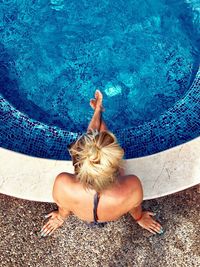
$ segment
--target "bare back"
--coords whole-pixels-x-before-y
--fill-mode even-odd
[[[135,206],[137,205],[138,201],[141,201],[141,189],[138,190],[138,180],[137,176],[131,175],[127,175],[125,176],[119,176],[115,185],[110,189],[105,190],[100,193],[100,197],[97,211],[99,222],[104,221],[112,221],[116,220],[124,214],[131,210]],[[85,190],[81,184],[75,179],[75,176],[76,175],[62,172],[56,179],[54,184],[53,193],[53,197],[58,206],[70,211],[79,218],[85,221],[89,222],[93,221],[93,201],[96,191],[91,189]]]

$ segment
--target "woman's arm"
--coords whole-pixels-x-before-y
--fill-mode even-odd
[[[67,180],[68,182],[68,179],[70,183],[70,178],[68,178],[67,173],[60,173],[56,178],[54,183],[52,195],[54,200],[58,207],[58,214],[62,219],[66,219],[70,214],[71,212],[69,207],[67,207],[66,196],[65,188]]]
[[[135,207],[130,211],[129,212],[133,218],[137,221],[141,219],[142,215],[142,207],[140,203],[137,207]]]
[[[63,200],[65,200],[65,196],[66,194],[64,190],[66,185],[67,173],[61,173],[56,177],[53,188],[53,193],[52,195],[55,202],[58,206],[58,210],[54,211],[53,211],[45,216],[45,218],[50,218],[48,222],[42,227],[41,232],[41,236],[45,236],[50,235],[59,227],[63,224],[65,219],[69,216],[71,212],[69,208],[69,207],[66,206],[67,202]]]
[[[141,218],[142,214],[142,209],[141,204],[143,200],[143,190],[142,185],[139,178],[137,176],[133,176],[132,183],[131,185],[134,189],[133,197],[134,199],[133,203],[133,207],[129,212],[131,215],[136,221]]]
[[[133,207],[129,212],[131,215],[141,227],[149,231],[154,234],[159,233],[159,234],[163,233],[163,230],[160,224],[151,217],[152,215],[153,217],[154,213],[149,211],[142,211],[142,207],[141,204],[143,200],[143,192],[142,185],[138,177],[135,177],[134,187],[132,188],[135,188],[133,198],[134,196],[134,202]]]

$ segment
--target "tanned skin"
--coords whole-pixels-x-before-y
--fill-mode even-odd
[[[143,191],[140,179],[135,175],[124,175],[123,169],[120,169],[120,174],[116,182],[111,189],[103,190],[100,194],[100,198],[97,211],[99,220],[97,221],[113,221],[118,219],[123,215],[129,212],[135,220],[140,219],[137,222],[140,226],[154,234],[163,232],[160,224],[151,217],[155,214],[149,211],[142,211],[141,204],[143,200]],[[52,235],[53,232],[63,224],[65,219],[72,213],[82,220],[89,222],[93,221],[93,201],[95,190],[89,189],[86,191],[80,183],[75,178],[75,174],[63,172],[56,176],[54,183],[52,196],[55,202],[58,206],[58,211],[53,211],[46,216],[50,220],[41,228],[41,235],[44,236]],[[93,116],[88,126],[87,131],[91,129],[96,129],[101,132],[108,129],[102,117],[102,114],[105,110],[102,105],[103,95],[98,89],[95,93],[95,98],[90,100],[90,105],[94,110]]]

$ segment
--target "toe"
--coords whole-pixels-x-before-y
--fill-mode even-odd
[[[97,89],[95,92],[95,98],[99,98],[97,97],[102,98],[102,94],[100,90]]]
[[[92,99],[91,98],[90,103],[91,107],[94,108],[95,108],[96,100]]]
[[[95,92],[95,97],[97,100],[98,96],[99,93],[97,89]]]

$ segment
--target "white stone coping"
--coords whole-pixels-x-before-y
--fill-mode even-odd
[[[135,174],[141,179],[144,191],[144,200],[156,198],[177,192],[200,183],[200,137],[186,143],[164,151],[148,156],[133,159],[125,160],[126,167],[125,172],[127,174]],[[52,190],[55,177],[61,172],[68,172],[73,173],[73,168],[72,161],[46,159],[29,156],[2,148],[0,148],[0,193],[24,199],[45,202],[54,202],[52,196]]]

